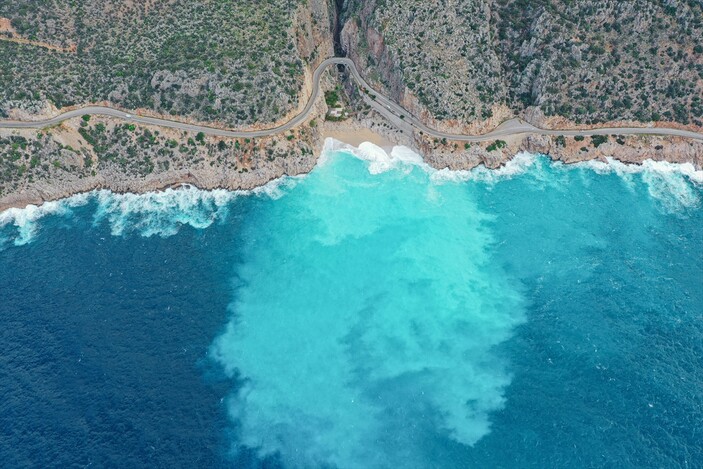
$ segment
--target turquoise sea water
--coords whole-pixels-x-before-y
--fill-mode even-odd
[[[12,466],[120,465],[236,467],[702,467],[703,370],[703,175],[691,167],[649,162],[637,168],[613,162],[566,166],[524,153],[500,170],[433,171],[407,149],[397,148],[389,155],[366,143],[357,151],[329,149],[310,176],[284,179],[252,194],[186,189],[142,196],[96,193],[0,216],[0,343],[7,352],[0,362],[0,393],[8,397],[0,406],[0,449]]]

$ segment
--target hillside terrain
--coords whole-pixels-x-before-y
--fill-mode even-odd
[[[487,120],[499,113],[499,121],[511,115],[561,117],[576,124],[593,124],[616,121],[661,121],[701,127],[703,121],[703,3],[695,0],[567,0],[348,0],[345,12],[346,22],[341,39],[347,52],[368,75],[406,107],[442,125],[458,125]]]
[[[674,126],[703,133],[703,3],[696,0],[245,0],[19,0],[0,3],[0,119],[40,121],[37,129],[0,128],[0,208],[40,202],[95,188],[140,192],[188,182],[203,188],[252,188],[279,176],[305,173],[313,167],[328,130],[344,133],[362,127],[390,135],[391,141],[415,148],[436,168],[469,169],[481,164],[495,169],[523,150],[570,162],[612,157],[635,164],[646,158],[691,164],[700,169],[703,161],[703,141],[672,134]],[[511,131],[472,143],[453,137],[488,133],[516,117],[541,129],[555,129],[550,135]],[[96,103],[119,109],[109,118],[76,114],[64,122],[45,120],[65,110]],[[610,126],[607,135],[558,135],[567,129]],[[133,122],[141,115],[180,121],[180,131],[152,122]],[[317,68],[332,55],[346,56],[346,67]],[[214,136],[197,124],[240,132]],[[668,134],[656,136],[641,127],[663,126]],[[630,137],[616,132],[628,126],[637,128]],[[305,107],[314,92],[325,97]],[[270,130],[284,123],[284,133]],[[258,129],[257,138],[245,132]]]
[[[230,126],[248,125],[254,122],[274,122],[297,108],[302,93],[305,70],[308,65],[331,54],[331,44],[323,43],[331,28],[325,1],[259,0],[207,0],[195,2],[184,0],[117,1],[18,0],[0,3],[0,73],[0,114],[4,115],[16,108],[39,112],[49,103],[58,108],[97,102],[107,102],[126,109],[147,109],[159,114],[179,116],[199,121],[213,121]]]
[[[333,54],[333,35],[341,33],[336,52],[350,56],[368,79],[425,121],[461,128],[484,122],[488,128],[514,115],[590,124],[619,121],[664,122],[703,126],[703,4],[697,0],[401,0],[203,0],[150,0],[145,2],[46,0],[22,0],[0,3],[0,56],[5,66],[0,70],[0,115],[17,108],[40,114],[49,103],[57,108],[104,101],[125,109],[146,109],[158,114],[234,127],[278,121],[299,108],[307,74],[313,66]],[[337,23],[335,9],[341,13]]]

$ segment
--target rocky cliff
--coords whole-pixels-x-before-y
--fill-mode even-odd
[[[541,123],[548,123],[555,119],[576,125],[623,121],[675,123],[696,128],[703,127],[703,4],[694,0],[637,0],[625,2],[614,0],[401,0],[348,0],[343,37],[347,52],[364,71],[365,75],[416,114],[433,120],[438,127],[459,129],[490,128],[508,116],[545,116]]]

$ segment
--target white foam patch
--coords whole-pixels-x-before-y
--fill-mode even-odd
[[[205,229],[217,221],[223,221],[227,218],[229,204],[237,197],[251,195],[268,197],[274,199],[280,198],[296,185],[301,176],[279,178],[250,191],[231,191],[222,189],[210,190],[203,190],[187,185],[180,188],[142,194],[115,194],[108,191],[97,192],[98,207],[94,219],[94,225],[106,221],[110,224],[111,234],[119,236],[135,232],[145,237],[157,236],[166,237],[176,235],[182,226],[188,226],[198,229]]]
[[[248,195],[265,196],[275,200],[282,197],[295,187],[308,175],[306,174],[300,174],[302,175],[290,176],[286,176],[272,180],[262,186],[246,191],[234,191],[234,193],[241,196],[244,195]]]
[[[4,241],[9,241],[16,246],[24,245],[32,241],[36,235],[39,229],[41,219],[48,215],[67,216],[71,215],[73,208],[85,205],[89,200],[91,193],[79,194],[61,200],[46,202],[39,206],[33,205],[29,205],[23,209],[15,208],[11,208],[0,213],[0,228],[13,227],[14,229]]]
[[[458,182],[475,181],[489,183],[494,183],[523,174],[537,166],[539,156],[525,152],[520,152],[497,169],[490,169],[482,165],[470,170],[452,170],[448,169],[436,170],[430,175],[434,182]]]
[[[633,175],[639,175],[647,186],[650,196],[659,201],[668,212],[677,212],[683,208],[694,207],[700,204],[700,197],[692,184],[703,185],[703,170],[698,170],[690,163],[674,163],[663,161],[646,160],[639,164],[627,164],[608,157],[605,162],[595,160],[569,165],[551,161],[547,157],[526,152],[520,152],[499,168],[489,169],[482,165],[470,170],[437,170],[425,163],[420,155],[405,146],[396,146],[389,154],[376,145],[366,142],[357,149],[352,147],[351,152],[357,157],[369,162],[369,171],[373,174],[378,174],[392,169],[416,167],[420,167],[430,175],[431,181],[437,183],[474,181],[492,184],[519,176],[529,172],[532,179],[547,186],[564,188],[556,174],[545,170],[547,166],[566,169],[575,168],[588,168],[600,174],[615,173],[630,187],[634,187]]]
[[[615,173],[619,175],[630,174],[636,174],[646,172],[654,172],[662,174],[674,174],[684,176],[688,178],[693,182],[703,185],[703,170],[696,170],[694,166],[690,163],[673,163],[665,161],[656,161],[649,159],[645,160],[640,164],[632,164],[624,163],[616,159],[609,157],[605,161],[592,160],[573,164],[572,167],[582,167],[590,169],[601,174],[611,173]]]
[[[409,148],[404,146],[394,146],[390,153],[374,143],[368,142],[363,142],[357,147],[347,144],[331,138],[326,139],[324,148],[318,164],[326,164],[331,153],[337,151],[343,151],[352,155],[368,163],[368,169],[371,174],[380,174],[393,169],[401,169],[416,166],[420,167],[429,172],[434,171],[430,166],[426,164],[422,157]]]
[[[368,163],[369,173],[374,174],[380,174],[390,170],[407,169],[418,167],[430,175],[431,181],[436,183],[476,181],[490,183],[494,183],[523,174],[537,166],[539,156],[524,152],[519,153],[500,167],[495,169],[489,169],[482,165],[470,170],[435,169],[425,162],[422,156],[406,146],[394,146],[389,154],[382,148],[370,142],[364,142],[356,147],[328,138],[325,143],[321,161],[326,164],[331,153],[340,150],[350,154]]]
[[[697,170],[691,163],[673,163],[664,161],[644,160],[641,165],[633,164],[627,164],[611,158],[606,158],[606,161],[589,161],[571,165],[572,168],[582,168],[591,170],[599,174],[618,174],[629,187],[634,187],[633,175],[639,175],[647,186],[649,195],[661,203],[668,212],[678,212],[685,208],[695,207],[699,205],[701,201],[695,186],[703,185],[703,171]],[[569,165],[563,167],[568,169]]]
[[[317,168],[323,166],[329,161],[329,155],[337,151],[344,151],[352,153],[356,150],[356,147],[330,137],[325,139],[322,151],[320,155],[316,164]]]
[[[135,233],[145,237],[157,236],[166,237],[177,234],[182,226],[190,226],[197,229],[207,228],[215,222],[227,218],[228,206],[236,197],[252,195],[279,199],[296,185],[303,176],[278,178],[251,191],[203,190],[187,185],[179,188],[141,194],[119,194],[106,190],[100,190],[72,196],[62,200],[47,202],[40,206],[30,205],[22,209],[12,208],[0,213],[0,228],[8,234],[0,238],[0,246],[10,243],[19,246],[31,242],[38,232],[41,219],[47,216],[71,216],[74,208],[85,205],[92,201],[97,203],[93,219],[93,224],[109,223],[111,235],[120,236]]]
[[[379,146],[369,142],[363,142],[358,148],[355,155],[369,163],[369,172],[372,174],[379,174],[390,170],[408,166],[418,166],[426,170],[430,167],[423,161],[422,157],[408,148],[403,146],[395,146],[389,154]]]
[[[185,187],[178,189],[168,189],[164,191],[141,194],[116,194],[106,191],[99,191],[96,197],[98,206],[94,216],[94,225],[108,221],[112,235],[119,236],[132,232],[136,232],[143,236],[148,237],[156,235],[164,237],[175,235],[184,224],[197,229],[207,228],[218,219],[223,219],[227,212],[227,205],[235,198],[235,193],[222,190],[202,191],[193,187]]]

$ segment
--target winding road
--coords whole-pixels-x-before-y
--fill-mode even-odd
[[[364,101],[376,111],[391,121],[402,130],[408,132],[415,130],[432,137],[454,141],[479,142],[525,134],[579,136],[606,135],[612,134],[627,135],[651,135],[683,137],[703,141],[703,133],[671,128],[653,127],[607,127],[585,130],[564,130],[542,129],[516,118],[506,121],[490,132],[482,135],[468,135],[447,133],[430,128],[395,102],[374,90],[361,76],[351,59],[336,57],[324,60],[314,71],[312,93],[302,112],[283,124],[269,129],[246,131],[229,130],[159,118],[135,115],[114,108],[102,106],[87,106],[65,112],[55,117],[39,121],[22,121],[0,120],[0,128],[19,129],[39,129],[59,124],[66,120],[86,114],[100,115],[123,119],[134,123],[158,126],[193,132],[202,132],[210,135],[236,138],[269,136],[290,130],[307,120],[319,95],[319,85],[322,74],[329,66],[344,65],[351,71],[351,75],[363,91]]]

